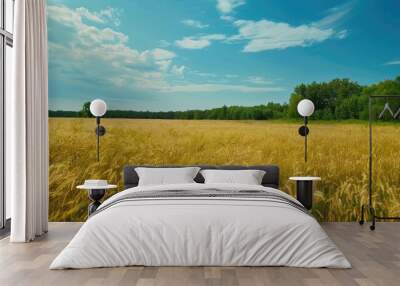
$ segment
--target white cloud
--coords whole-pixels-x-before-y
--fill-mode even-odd
[[[182,20],[181,23],[187,26],[196,28],[201,29],[209,27],[209,25],[201,23],[201,22],[196,20],[190,19],[185,19],[187,20]]]
[[[217,8],[221,13],[226,14],[231,13],[235,8],[245,4],[245,1],[243,0],[217,0]]]
[[[185,49],[202,49],[206,47],[210,46],[212,41],[220,41],[226,39],[226,36],[222,34],[210,34],[206,35],[189,37],[186,37],[180,40],[175,41],[175,44],[179,47]]]
[[[175,75],[181,77],[183,77],[185,68],[185,66],[183,66],[183,65],[179,67],[175,65],[171,68],[171,72]]]
[[[152,50],[151,51],[152,57],[154,58],[155,62],[155,64],[159,66],[161,72],[167,72],[172,63],[172,59],[176,57],[176,54],[170,51],[164,49],[156,48]]]
[[[232,16],[228,15],[222,15],[221,14],[220,19],[228,22],[232,22],[236,19]]]
[[[81,73],[88,73],[88,69],[92,68],[90,72],[94,79],[108,81],[119,86],[126,84],[128,86],[139,86],[143,79],[163,80],[163,78],[169,74],[174,75],[170,68],[176,55],[171,51],[160,48],[149,50],[140,51],[129,46],[128,43],[128,36],[120,32],[114,30],[108,27],[102,29],[95,26],[89,25],[83,22],[83,17],[94,13],[84,9],[71,9],[62,5],[57,6],[53,5],[49,5],[47,9],[49,19],[72,29],[71,35],[71,39],[64,43],[56,43],[49,41],[49,46],[51,61],[56,67],[61,67],[61,71],[66,71],[75,70]],[[65,34],[69,31],[65,29]]]
[[[90,17],[93,22],[93,19],[97,19],[99,21],[105,21],[101,18],[100,18],[93,13],[89,11],[85,8],[81,7],[74,10],[62,5],[58,6],[52,5],[47,6],[47,13],[49,18],[62,24],[62,25],[76,29],[78,34],[78,37],[82,42],[91,43],[95,42],[98,43],[106,41],[111,42],[115,42],[119,43],[128,41],[128,37],[122,33],[113,30],[109,28],[100,29],[83,23],[83,19]]]
[[[172,44],[168,41],[164,40],[159,40],[159,46],[165,48],[170,46]]]
[[[76,8],[76,12],[80,14],[81,17],[93,22],[100,23],[105,23],[110,22],[117,26],[121,25],[120,24],[119,15],[120,17],[120,10],[118,9],[113,8],[109,7],[98,12],[92,12],[87,9],[88,8],[82,7]]]
[[[84,21],[92,11],[72,9],[62,5],[48,5],[48,19],[64,26],[63,32],[66,40],[59,41],[59,37],[49,40],[49,55],[52,72],[57,73],[64,81],[73,82],[103,83],[112,85],[117,88],[129,89],[133,91],[142,90],[148,92],[171,93],[182,93],[197,92],[201,93],[231,91],[242,93],[258,93],[280,91],[280,87],[273,87],[238,85],[186,81],[185,83],[173,83],[177,79],[183,77],[187,68],[176,63],[177,56],[174,52],[161,48],[157,48],[140,51],[130,45],[128,36],[109,27],[103,28],[88,24]],[[221,34],[200,35],[196,40],[209,44],[213,41],[224,40],[225,36]],[[91,19],[90,23],[97,23]]]
[[[260,85],[265,85],[272,84],[272,81],[268,80],[263,77],[259,76],[249,76],[246,81],[251,83],[259,85],[262,84]]]
[[[103,19],[96,13],[92,13],[87,9],[83,7],[80,7],[75,10],[82,16],[82,17],[94,22],[100,23],[104,23],[104,19]]]
[[[394,61],[390,61],[386,63],[384,64],[386,65],[400,65],[400,60],[392,60]]]
[[[233,23],[238,29],[238,34],[233,36],[229,37],[229,41],[247,41],[247,42],[242,52],[257,52],[276,49],[284,49],[298,46],[303,47],[313,45],[311,44],[322,42],[330,38],[335,37],[339,39],[344,39],[347,35],[347,30],[342,30],[338,32],[331,26],[345,16],[350,11],[351,7],[347,5],[330,9],[328,15],[319,21],[308,24],[303,24],[296,27],[284,22],[276,22],[264,19],[258,21],[246,20],[237,20]]]
[[[209,77],[214,78],[218,76],[214,73],[202,72],[194,70],[193,70],[191,71],[190,72],[190,73],[196,76],[205,77]]]
[[[348,32],[345,28],[345,30],[342,30],[337,33],[336,32],[336,37],[339,39],[344,39],[348,36]]]
[[[121,11],[122,10],[113,8],[110,8],[100,11],[100,15],[107,18],[112,22],[113,22],[115,26],[119,26],[121,22],[120,21],[120,17]]]
[[[166,72],[167,72],[172,63],[172,60],[160,60],[162,61],[158,61],[157,63],[160,68],[161,71]]]
[[[342,19],[351,11],[353,7],[355,2],[351,1],[342,5],[338,6],[328,9],[327,14],[325,17],[320,20],[313,23],[313,25],[322,28],[326,28],[336,24]]]
[[[157,49],[153,49],[152,52],[153,55],[156,60],[166,60],[171,59],[177,56],[176,55],[176,54],[170,51],[164,49],[156,48]]]
[[[226,36],[223,34],[210,34],[206,35],[200,37],[203,39],[210,40],[222,40],[226,39]]]
[[[186,37],[181,40],[179,40],[175,41],[176,45],[181,48],[186,49],[201,49],[206,47],[210,45],[211,44],[209,40],[203,39],[195,39],[190,37]]]
[[[73,27],[78,23],[82,23],[82,12],[77,11],[79,8],[75,10],[69,8],[65,6],[60,6],[50,5],[48,6],[47,7],[47,13],[48,17],[56,21],[61,23],[66,26]]]
[[[282,91],[283,89],[279,87],[255,87],[243,85],[227,84],[201,83],[203,84],[188,83],[188,84],[170,86],[165,88],[162,92],[169,92],[178,93],[182,92],[185,93],[195,93],[200,92],[198,93],[224,92],[228,91],[232,92],[249,93],[260,93],[271,92]]]
[[[283,89],[279,87],[251,86],[236,84],[203,83],[198,83],[188,82],[181,84],[172,84],[165,81],[161,80],[154,74],[144,74],[140,80],[140,88],[144,90],[151,90],[156,91],[162,93],[212,93],[227,92],[250,93],[262,93],[282,91]],[[126,82],[124,82],[122,86],[126,86]]]
[[[331,37],[334,33],[333,29],[322,30],[312,26],[304,25],[293,27],[286,23],[279,23],[267,20],[253,21],[239,20],[234,23],[239,28],[239,34],[230,38],[230,40],[249,40],[243,50],[245,52],[256,52],[275,49],[283,49],[296,46],[307,46],[317,42],[321,42]]]

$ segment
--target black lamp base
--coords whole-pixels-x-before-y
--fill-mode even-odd
[[[100,200],[102,199],[105,194],[106,190],[104,189],[89,189],[88,192],[88,196],[89,198],[92,202],[89,204],[88,209],[88,216],[95,212],[100,205],[101,204]]]

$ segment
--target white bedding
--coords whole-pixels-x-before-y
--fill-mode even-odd
[[[123,201],[111,206],[88,219],[65,249],[61,252],[51,264],[49,269],[105,267],[134,265],[157,266],[280,266],[350,268],[351,265],[313,217],[289,205],[260,199],[232,198],[194,198],[157,198],[134,201]],[[278,190],[255,185],[199,184],[187,184],[137,187],[123,191],[106,200],[100,207],[132,192],[163,190],[202,190],[206,187],[228,190],[263,190],[275,193],[295,201],[292,197]]]

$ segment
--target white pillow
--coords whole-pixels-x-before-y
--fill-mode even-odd
[[[138,185],[141,186],[155,185],[176,184],[195,183],[194,180],[200,169],[199,167],[191,167],[169,168],[154,168],[138,167],[134,169],[138,175],[139,179]]]
[[[222,170],[207,169],[200,171],[205,180],[205,184],[216,183],[244,184],[251,185],[261,185],[264,176],[266,172],[261,170]]]

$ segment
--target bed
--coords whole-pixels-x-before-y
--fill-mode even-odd
[[[205,183],[202,175],[198,172],[193,183],[143,186],[138,186],[139,181],[136,166],[125,166],[124,171],[124,180],[125,190],[107,199],[99,208],[84,224],[72,240],[50,265],[50,269],[108,267],[140,265],[149,266],[272,266],[350,268],[350,264],[319,224],[296,199],[279,190],[279,167],[268,165],[266,166],[198,166],[203,170],[209,169],[230,170],[260,170],[265,171],[260,185]]]

